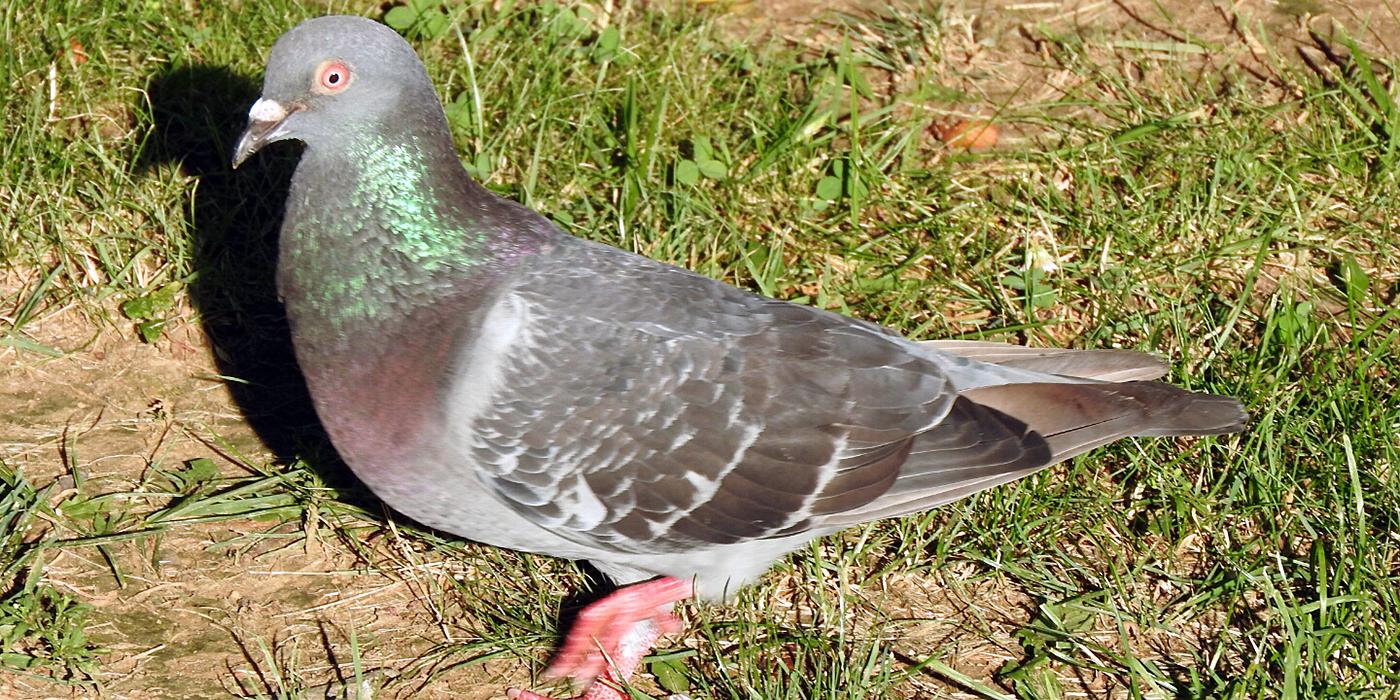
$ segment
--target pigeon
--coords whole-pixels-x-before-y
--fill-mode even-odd
[[[425,525],[488,545],[591,563],[619,587],[581,612],[545,673],[574,680],[587,700],[621,700],[624,684],[660,637],[680,630],[673,605],[692,599],[723,602],[785,555],[815,538],[869,521],[917,513],[1026,476],[1086,451],[1129,436],[1214,435],[1242,430],[1248,416],[1234,398],[1192,392],[1156,381],[1167,367],[1150,354],[1109,350],[1045,350],[977,341],[913,341],[883,326],[808,306],[763,297],[686,270],[567,234],[538,213],[487,191],[463,170],[438,95],[412,47],[392,29],[363,17],[329,16],[306,21],[282,35],[269,53],[262,90],[233,154],[234,168],[268,143],[292,139],[304,144],[286,199],[276,275],[297,359],[322,424],[347,465],[387,506]],[[510,689],[510,698],[545,700],[532,690]]]

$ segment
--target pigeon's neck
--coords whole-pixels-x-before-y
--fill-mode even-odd
[[[539,248],[528,232],[518,234],[506,214],[512,208],[471,181],[461,169],[447,135],[419,129],[429,137],[363,138],[326,148],[308,144],[291,184],[280,244],[278,286],[286,307],[297,357],[323,422],[344,456],[357,469],[376,469],[393,464],[420,441],[444,373],[452,371],[460,344],[467,340],[521,256]]]
[[[292,183],[281,242],[278,283],[299,341],[317,354],[339,355],[372,338],[398,335],[409,324],[444,304],[464,315],[485,297],[510,261],[530,246],[493,220],[494,198],[464,174],[447,135],[434,129],[419,129],[420,136],[402,134],[353,136],[331,148],[308,145]]]

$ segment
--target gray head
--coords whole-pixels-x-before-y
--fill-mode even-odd
[[[432,128],[446,133],[446,124],[435,92],[420,61],[408,43],[387,26],[358,16],[327,16],[305,21],[281,36],[269,55],[261,98],[250,108],[248,125],[236,146],[232,161],[235,168],[267,143],[289,139],[301,140],[311,148],[346,138],[366,129],[379,131],[388,128]]]

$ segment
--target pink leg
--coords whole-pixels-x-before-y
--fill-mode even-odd
[[[694,596],[693,582],[666,577],[625,587],[590,605],[581,612],[545,675],[550,678],[570,677],[587,683],[584,693],[573,700],[625,700],[625,695],[616,689],[631,676],[660,636],[680,630],[680,623],[671,612],[674,603]],[[551,700],[528,690],[511,689],[507,695],[514,700]]]

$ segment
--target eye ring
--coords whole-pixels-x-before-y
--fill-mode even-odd
[[[313,90],[322,94],[333,94],[344,90],[351,82],[352,73],[350,69],[342,60],[330,60],[325,62],[318,68]]]

